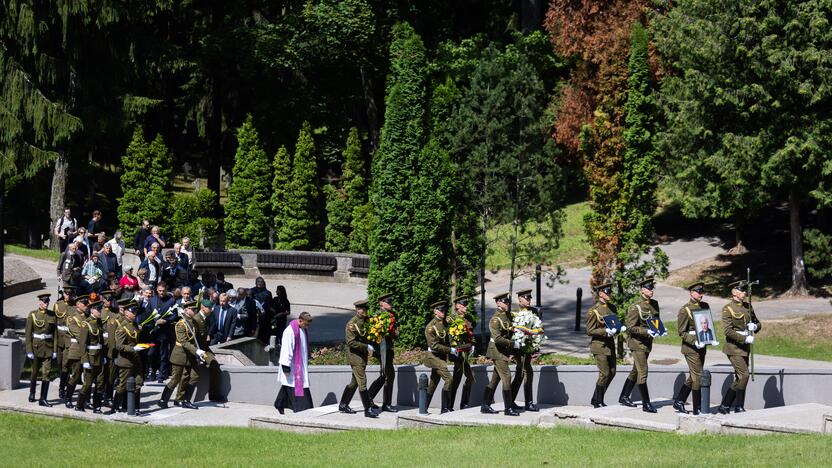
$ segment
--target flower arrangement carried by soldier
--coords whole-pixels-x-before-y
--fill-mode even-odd
[[[369,316],[365,323],[367,341],[375,343],[380,343],[386,336],[395,334],[395,318],[392,313],[383,310]]]
[[[448,329],[448,332],[450,336],[450,346],[459,348],[464,352],[470,351],[472,347],[474,336],[473,332],[467,322],[461,317],[456,316],[451,322]]]
[[[533,353],[539,351],[541,345],[547,338],[544,333],[541,319],[529,309],[518,311],[512,313],[513,321],[513,341],[519,344],[521,353]]]

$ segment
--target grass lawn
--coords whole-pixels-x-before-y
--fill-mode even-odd
[[[547,264],[551,266],[558,265],[566,267],[578,267],[586,265],[586,259],[589,254],[589,248],[584,231],[583,220],[584,215],[589,212],[589,202],[581,202],[569,205],[564,208],[563,233],[561,237],[559,247],[547,253]],[[511,225],[503,225],[493,228],[489,235],[490,239],[497,238],[492,252],[487,259],[487,268],[494,270],[510,267],[511,261],[510,253]]]
[[[754,352],[758,354],[815,360],[832,361],[832,317],[824,315],[815,315],[791,319],[762,321],[763,328],[754,344]],[[675,321],[669,321],[664,323],[668,331],[668,335],[654,340],[655,343],[663,344],[680,345],[681,339],[678,335]],[[723,330],[718,318],[716,322],[716,335],[722,344],[725,340]]]
[[[492,427],[349,432],[307,435],[246,428],[184,428],[86,422],[4,413],[0,415],[0,452],[5,466],[312,466],[338,467],[394,466],[398,467],[537,466],[543,465],[570,466],[678,466],[692,460],[704,465],[776,465],[803,466],[828,464],[829,437],[821,435],[745,436],[681,435],[647,432],[556,428],[552,429]]]
[[[5,249],[6,253],[21,255],[57,262],[60,257],[60,253],[58,252],[46,249],[32,249],[20,245],[10,244],[6,244]]]

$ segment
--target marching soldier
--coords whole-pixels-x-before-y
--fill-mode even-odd
[[[383,403],[380,410],[395,413],[399,411],[392,404],[392,395],[395,378],[394,357],[394,342],[398,333],[398,324],[396,324],[395,329],[385,337],[384,350],[378,350],[385,355],[379,357],[382,364],[381,374],[371,385],[368,391],[372,406],[376,409],[373,400],[383,385],[384,390],[383,395]],[[379,297],[379,307],[384,311],[393,314],[393,298],[392,294],[385,294]]]
[[[453,403],[450,399],[450,394],[452,379],[447,367],[448,355],[458,356],[458,350],[449,346],[449,338],[446,326],[445,315],[447,307],[447,301],[442,300],[431,305],[434,317],[427,325],[424,332],[428,348],[423,357],[423,364],[431,369],[430,380],[428,388],[428,407],[441,377],[444,383],[442,391],[441,414],[452,411]]]
[[[622,405],[632,407],[636,406],[631,400],[631,392],[637,382],[642,398],[642,408],[644,412],[656,413],[656,408],[651,404],[647,385],[648,369],[648,359],[652,346],[652,340],[656,335],[648,326],[648,320],[659,315],[659,307],[658,302],[652,299],[655,285],[653,278],[643,279],[640,285],[640,295],[637,301],[629,307],[625,324],[629,332],[628,345],[633,355],[634,365],[623,387],[619,400]]]
[[[706,345],[697,339],[696,328],[693,317],[693,312],[704,309],[709,309],[709,304],[703,301],[704,293],[704,282],[694,282],[688,286],[690,299],[679,311],[677,318],[678,333],[682,339],[681,351],[687,362],[690,374],[674,400],[673,406],[678,412],[687,414],[685,403],[689,394],[693,392],[692,402],[694,415],[700,414],[701,408],[701,396],[700,383],[706,352]]]
[[[197,359],[203,359],[206,353],[203,349],[197,347],[196,331],[193,322],[193,318],[196,313],[196,301],[191,301],[182,304],[183,312],[183,317],[174,324],[175,345],[170,357],[170,363],[173,368],[170,380],[165,387],[158,405],[162,408],[167,408],[169,399],[173,391],[178,388],[175,400],[177,406],[189,409],[198,409],[191,401],[191,396],[199,380],[197,369]]]
[[[89,319],[83,323],[78,337],[79,347],[84,354],[81,359],[83,371],[83,385],[80,391],[75,410],[82,412],[92,389],[93,381],[95,384],[95,392],[93,398],[93,413],[100,413],[103,394],[104,382],[103,365],[105,358],[104,344],[105,340],[103,336],[104,330],[101,321],[101,315],[102,301],[97,301],[89,304],[88,308],[90,315]]]
[[[760,331],[762,327],[750,304],[745,301],[748,290],[747,281],[739,281],[732,284],[732,300],[722,310],[722,322],[726,340],[723,349],[734,369],[735,375],[734,381],[724,396],[718,411],[723,414],[729,413],[733,403],[735,412],[745,412],[744,405],[746,389],[749,377],[749,355],[755,339],[754,334]]]
[[[488,346],[486,356],[494,361],[495,371],[492,375],[489,383],[484,390],[483,401],[481,408],[482,413],[493,414],[497,412],[489,405],[492,403],[497,384],[502,381],[502,392],[505,405],[504,414],[508,416],[519,416],[512,399],[511,386],[511,372],[509,368],[510,357],[519,349],[519,344],[513,341],[513,328],[511,314],[509,310],[511,302],[510,296],[507,292],[494,296],[497,305],[497,309],[489,322],[489,328],[491,335],[491,340]]]
[[[588,310],[586,321],[586,334],[591,337],[590,346],[590,352],[595,360],[599,373],[591,403],[594,408],[606,406],[604,399],[605,393],[616,373],[616,358],[615,337],[617,333],[626,331],[626,327],[622,326],[620,331],[614,328],[609,328],[603,318],[610,315],[617,316],[617,311],[615,305],[611,303],[612,283],[606,283],[595,287],[596,302],[592,308]]]
[[[456,355],[452,355],[450,359],[454,362],[452,378],[452,386],[449,404],[452,410],[455,400],[456,392],[464,375],[465,381],[463,385],[460,403],[460,409],[465,409],[469,407],[468,403],[470,398],[471,389],[475,380],[470,364],[465,358],[464,352]],[[454,314],[464,320],[470,329],[471,324],[467,319],[467,310],[470,300],[470,296],[463,296],[453,300]]]
[[[35,402],[35,396],[38,374],[41,373],[41,392],[38,402],[39,406],[51,407],[52,405],[47,401],[51,367],[51,360],[56,358],[57,346],[55,316],[49,314],[48,307],[51,295],[47,293],[38,295],[38,309],[30,313],[26,318],[25,339],[27,357],[32,361],[31,368],[29,402]]]
[[[64,399],[66,386],[69,376],[69,370],[67,367],[66,352],[70,346],[70,338],[67,332],[66,320],[76,313],[75,307],[75,295],[76,287],[67,285],[63,287],[63,297],[53,304],[53,312],[55,319],[57,334],[56,339],[57,343],[56,360],[56,364],[60,371],[59,378],[59,398]]]
[[[516,356],[517,361],[515,373],[512,383],[512,400],[514,400],[519,392],[520,385],[523,383],[524,389],[525,410],[533,412],[539,411],[538,407],[533,401],[533,387],[534,379],[532,363],[532,353],[526,353],[518,352]],[[531,289],[517,291],[518,300],[521,311],[529,310],[539,317],[540,313],[538,309],[531,306],[532,293]]]
[[[124,317],[125,310],[137,305],[133,298],[125,298],[117,301],[118,313],[112,313],[104,325],[104,338],[107,350],[106,356],[107,360],[105,379],[105,393],[106,403],[111,409],[120,410],[114,407],[113,397],[119,372],[119,368],[115,365],[115,361],[118,356],[118,352],[116,348],[115,338],[116,332],[126,320]],[[122,400],[122,406],[126,403]]]
[[[371,407],[370,399],[368,393],[365,375],[369,352],[375,352],[373,345],[366,339],[365,324],[370,303],[365,299],[354,302],[355,314],[346,325],[345,336],[349,354],[348,361],[351,368],[352,375],[350,383],[344,389],[339,405],[339,411],[348,414],[355,414],[355,412],[349,405],[357,387],[364,407],[364,417],[377,418],[379,413]]]
[[[81,380],[82,369],[81,364],[81,359],[85,352],[78,339],[87,317],[90,300],[88,295],[78,296],[75,302],[75,314],[66,318],[67,334],[69,337],[70,345],[65,354],[65,361],[70,376],[67,382],[64,394],[64,403],[67,408],[72,408],[72,398],[75,388]]]
[[[218,382],[219,366],[212,353],[209,346],[210,340],[208,320],[216,303],[209,299],[203,299],[199,306],[199,312],[193,316],[194,329],[196,333],[197,347],[205,352],[200,361],[208,370],[208,378],[209,400],[214,401],[218,401],[223,398],[213,393],[214,389],[212,386]]]
[[[135,380],[135,390],[134,397],[135,415],[140,417],[140,396],[143,383],[143,372],[142,361],[139,353],[146,349],[139,345],[139,330],[135,322],[138,305],[134,305],[124,310],[124,320],[115,333],[115,349],[117,353],[115,364],[118,368],[119,380],[114,399],[114,404],[110,414],[118,410],[127,399],[127,379],[132,376]]]

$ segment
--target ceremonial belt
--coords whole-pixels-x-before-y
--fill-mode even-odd
[[[448,353],[438,351],[434,350],[429,347],[428,346],[428,351],[435,355],[437,357],[443,358],[443,359],[447,358],[448,354]]]
[[[68,327],[66,326],[57,326],[57,329],[61,331],[66,332],[68,331]]]
[[[78,343],[78,340],[75,338],[71,338],[70,341],[72,343]]]
[[[102,345],[89,345],[85,348],[88,350],[98,350],[102,349]]]
[[[54,336],[51,334],[32,334],[33,338],[43,340],[50,339]]]

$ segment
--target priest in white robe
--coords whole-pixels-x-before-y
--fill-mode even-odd
[[[297,319],[292,321],[289,326],[283,330],[279,360],[280,369],[279,376],[280,388],[274,404],[275,408],[283,415],[285,408],[290,408],[294,412],[302,411],[313,407],[311,395],[309,388],[308,365],[309,350],[308,343],[308,328],[312,321],[312,316],[307,312],[302,312]]]

